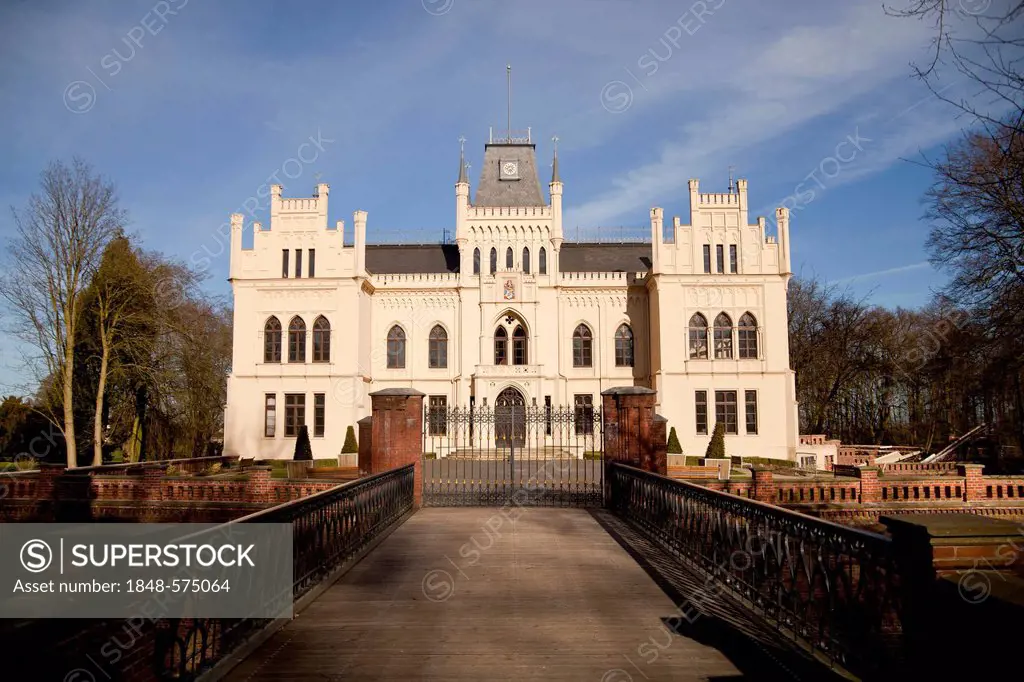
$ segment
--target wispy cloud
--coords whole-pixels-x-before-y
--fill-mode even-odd
[[[880,278],[891,275],[931,268],[931,264],[927,261],[876,271],[865,273],[829,281],[828,284],[834,285],[845,284]]]

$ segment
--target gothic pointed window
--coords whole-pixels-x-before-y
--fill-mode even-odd
[[[494,336],[494,365],[504,365],[508,364],[508,337],[506,329],[500,325],[496,330]]]
[[[524,247],[522,253],[522,268],[524,273],[530,274],[531,270],[531,265],[530,252],[528,247]]]
[[[473,275],[479,275],[481,271],[481,253],[479,248],[475,248],[473,255]]]
[[[633,332],[628,324],[621,324],[615,334],[615,364],[619,367],[634,367],[633,346]]]
[[[690,319],[688,327],[689,347],[689,359],[708,359],[708,323],[706,318],[700,313],[696,313]]]
[[[490,274],[494,274],[497,269],[497,249],[492,247],[490,254]]]
[[[443,327],[439,325],[435,325],[431,331],[429,337],[428,364],[429,368],[447,368],[447,361],[448,339],[447,333]]]
[[[758,356],[758,346],[757,321],[751,313],[747,312],[740,319],[738,325],[738,351],[740,359],[756,359]]]
[[[389,331],[387,337],[387,368],[392,369],[405,369],[406,344],[406,335],[403,329],[399,325],[394,325]]]
[[[722,312],[716,317],[714,325],[714,337],[715,359],[731,359],[733,355],[732,320],[726,313]]]
[[[592,367],[592,333],[589,327],[584,324],[580,324],[575,329],[573,335],[573,367]]]
[[[288,335],[288,362],[293,363],[305,363],[306,329],[306,325],[301,317],[297,316],[290,321]]]
[[[513,350],[512,357],[514,365],[524,365],[528,363],[527,340],[527,335],[522,325],[518,325],[515,329],[512,336],[513,342]]]
[[[264,331],[264,363],[280,363],[282,355],[282,328],[278,319],[273,316],[266,321]]]
[[[542,275],[547,275],[547,253],[545,247],[541,247],[539,255],[538,269],[538,273]]]
[[[505,266],[507,270],[513,269],[514,265],[514,254],[512,248],[508,246],[506,253],[506,264]]]
[[[314,321],[312,338],[313,344],[313,357],[312,359],[314,363],[326,363],[330,362],[330,353],[331,331],[330,323],[325,317],[321,316]]]

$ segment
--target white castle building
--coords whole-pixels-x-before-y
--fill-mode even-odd
[[[789,365],[786,292],[791,273],[787,208],[776,209],[777,237],[767,235],[764,217],[748,222],[747,182],[741,178],[728,193],[700,193],[697,180],[689,180],[690,214],[686,223],[675,217],[666,235],[661,207],[650,209],[651,243],[575,243],[564,238],[563,193],[556,151],[546,196],[539,181],[535,146],[528,135],[510,133],[485,145],[483,167],[473,195],[462,158],[455,188],[455,244],[367,245],[367,212],[355,210],[349,246],[344,221],[329,226],[329,185],[320,183],[313,198],[284,198],[280,186],[271,187],[270,230],[255,223],[252,249],[242,247],[243,215],[231,215],[230,279],[234,295],[233,357],[225,419],[225,453],[258,458],[291,458],[300,424],[307,424],[315,458],[339,455],[347,428],[371,413],[368,393],[385,388],[412,387],[426,393],[425,403],[433,408],[495,405],[500,394],[530,406],[599,406],[603,389],[633,385],[657,389],[657,411],[675,428],[685,454],[703,455],[716,422],[724,421],[728,454],[794,459],[798,436],[794,375]]]

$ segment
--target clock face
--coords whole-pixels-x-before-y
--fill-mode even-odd
[[[502,171],[503,175],[510,177],[515,177],[518,172],[518,164],[513,161],[507,161],[502,164]]]

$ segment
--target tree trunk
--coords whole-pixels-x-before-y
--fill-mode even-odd
[[[105,387],[110,352],[108,338],[101,323],[100,334],[102,347],[94,419],[93,448],[93,466],[102,466],[102,451],[104,439],[103,422]]]
[[[77,467],[77,453],[73,404],[73,373],[74,369],[73,336],[69,334],[65,346],[65,359],[63,377],[63,404],[64,432],[66,447],[66,464],[68,468]]]

